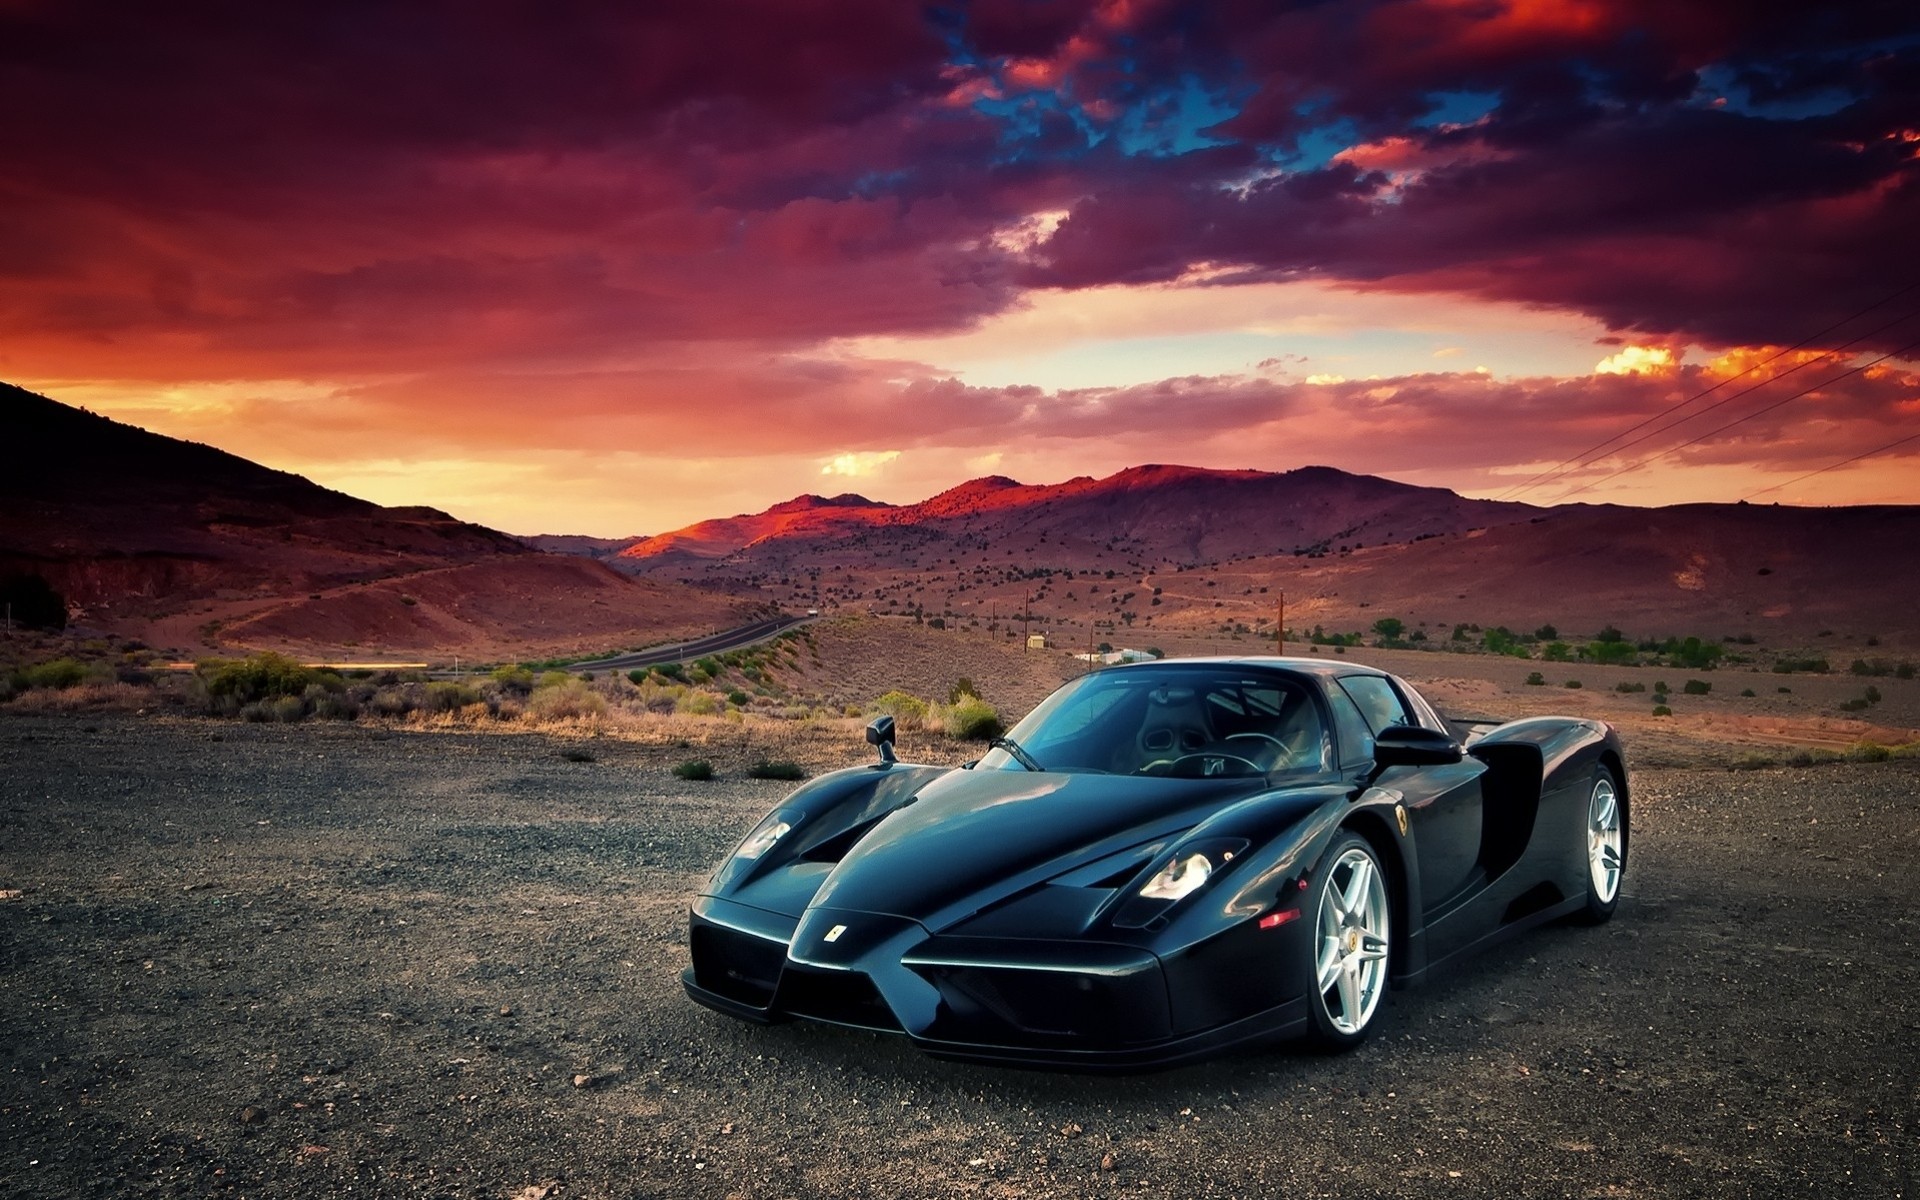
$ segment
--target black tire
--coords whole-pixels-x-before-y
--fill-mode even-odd
[[[1327,1050],[1346,1050],[1363,1042],[1377,1021],[1391,975],[1391,914],[1392,884],[1371,844],[1356,834],[1344,833],[1328,849],[1309,889],[1306,912],[1312,922],[1305,964],[1311,1040]],[[1364,862],[1368,877],[1356,883],[1356,873]]]
[[[1618,907],[1627,859],[1629,826],[1627,809],[1617,780],[1606,765],[1598,765],[1589,788],[1583,825],[1582,861],[1585,865],[1586,905],[1574,915],[1579,923],[1598,925],[1609,920]]]

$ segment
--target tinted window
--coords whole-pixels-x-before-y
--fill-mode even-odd
[[[1406,713],[1402,700],[1387,680],[1379,676],[1346,676],[1338,681],[1363,714],[1370,729],[1376,734],[1390,725],[1415,723]]]
[[[1452,732],[1444,718],[1414,689],[1396,677],[1392,680],[1405,699],[1406,707],[1419,726],[1452,736]]]
[[[1373,739],[1365,719],[1356,705],[1339,686],[1328,688],[1327,697],[1332,713],[1339,751],[1339,762],[1343,767],[1355,765],[1372,758]]]

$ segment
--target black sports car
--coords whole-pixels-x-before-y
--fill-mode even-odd
[[[687,992],[700,1004],[761,1023],[795,1017],[900,1032],[934,1056],[1025,1065],[1127,1070],[1172,1064],[1256,1039],[1302,1034],[1339,1048],[1366,1036],[1384,991],[1497,938],[1560,917],[1605,921],[1616,907],[1629,836],[1627,775],[1618,736],[1603,722],[1549,716],[1471,730],[1465,740],[1403,680],[1354,663],[1285,658],[1171,660],[1098,670],[1058,689],[977,762],[958,769],[896,763],[889,717],[868,728],[882,761],[821,776],[800,787],[759,823],[714,874],[692,907]]]

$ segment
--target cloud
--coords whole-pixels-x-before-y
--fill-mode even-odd
[[[0,6],[0,105],[34,118],[0,123],[0,376],[144,404],[156,423],[284,464],[344,465],[400,455],[457,464],[632,452],[760,463],[795,454],[794,484],[837,456],[898,452],[888,482],[1001,454],[1009,466],[1096,455],[1330,456],[1361,470],[1392,464],[1468,478],[1562,451],[1708,377],[1698,365],[1589,376],[1592,333],[1610,333],[1626,366],[1645,345],[1717,355],[1802,342],[1896,350],[1920,337],[1920,292],[1879,304],[1920,274],[1920,41],[1898,5],[1654,5],[1641,0],[1392,0],[1303,6],[1131,0],[991,0],[930,8],[882,0],[807,5],[746,0],[670,6],[371,3],[182,9],[120,0],[24,0]],[[1861,377],[1688,453],[1810,463],[1885,426],[1887,380]],[[1420,332],[1420,363],[1332,359],[1302,339],[1385,323]],[[1104,350],[1223,332],[1256,333],[1274,344],[1178,359]],[[1528,332],[1586,356],[1561,372],[1523,355]],[[1416,370],[1455,349],[1480,371]],[[1070,345],[1113,362],[1098,371],[1056,351]]]
[[[861,451],[838,454],[827,460],[820,470],[820,474],[858,478],[872,476],[900,458],[901,452],[897,450],[881,451]]]

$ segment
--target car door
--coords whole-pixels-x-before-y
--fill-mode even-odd
[[[1486,883],[1479,861],[1482,837],[1483,799],[1480,781],[1486,766],[1470,756],[1455,764],[1390,768],[1375,780],[1374,785],[1401,794],[1418,860],[1420,911],[1429,930]],[[1378,675],[1350,675],[1337,681],[1361,712],[1373,733],[1395,724],[1425,727],[1433,722],[1425,706],[1409,702],[1390,678]]]

